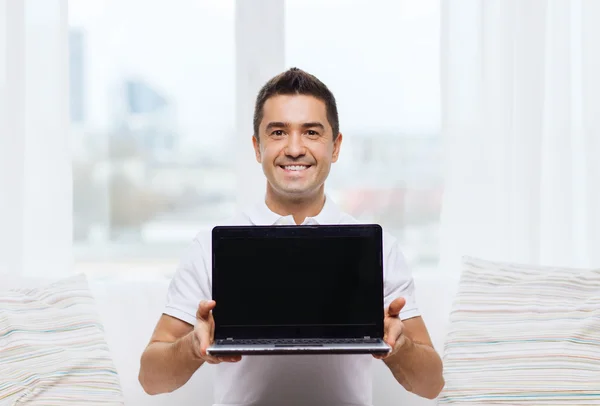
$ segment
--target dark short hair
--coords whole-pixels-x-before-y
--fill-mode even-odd
[[[269,80],[260,90],[256,99],[253,122],[254,126],[254,135],[259,141],[259,127],[264,115],[263,109],[265,102],[272,97],[280,95],[307,95],[312,96],[324,102],[326,109],[327,118],[333,130],[333,139],[335,140],[339,133],[339,120],[336,102],[334,96],[324,83],[314,76],[298,68],[294,67]]]

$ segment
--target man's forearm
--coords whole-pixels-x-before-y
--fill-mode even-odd
[[[437,397],[441,391],[444,385],[442,361],[436,351],[431,347],[427,345],[416,343],[406,337],[405,344],[397,353],[384,360],[398,382],[407,390],[418,395],[426,398],[433,399]]]
[[[195,358],[192,351],[192,333],[184,336],[173,343],[156,342],[149,345],[142,356],[139,380],[142,386],[147,393],[152,395],[174,391],[184,385],[204,362]]]

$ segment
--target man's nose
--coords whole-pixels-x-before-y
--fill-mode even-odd
[[[301,156],[305,154],[305,147],[303,141],[302,135],[297,133],[292,133],[287,139],[287,143],[285,151],[286,155],[293,157]]]

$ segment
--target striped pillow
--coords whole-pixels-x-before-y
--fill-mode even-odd
[[[35,406],[74,405],[124,405],[120,383],[104,337],[104,332],[95,308],[95,303],[84,275],[78,275],[35,289],[15,289],[0,293],[0,405],[25,404]]]
[[[531,266],[490,262],[465,256],[459,290],[453,305],[444,353],[444,370],[446,385],[438,400],[438,404],[565,405],[600,404],[600,269],[572,269]]]

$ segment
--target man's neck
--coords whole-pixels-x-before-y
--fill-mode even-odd
[[[273,212],[282,216],[292,215],[296,224],[302,224],[307,217],[315,217],[320,213],[324,206],[325,200],[324,188],[322,187],[314,195],[296,199],[292,199],[275,194],[268,186],[265,202],[268,208]]]

